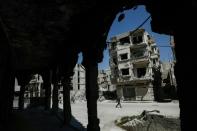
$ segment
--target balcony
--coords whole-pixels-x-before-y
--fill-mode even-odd
[[[153,80],[151,76],[147,76],[139,78],[135,77],[128,76],[126,77],[119,77],[117,80],[117,84],[119,85],[123,85],[127,84],[134,85],[146,84]]]
[[[132,49],[142,48],[147,46],[147,43],[142,42],[137,44],[133,44],[129,47]]]
[[[121,76],[117,78],[117,82],[120,84],[123,83],[121,84],[128,83],[129,83],[131,78],[131,76],[129,75],[123,75],[125,76]]]
[[[131,61],[133,64],[137,64],[140,63],[138,64],[142,63],[146,64],[147,63],[148,65],[149,61],[148,55],[143,55],[145,56],[139,56],[135,57],[137,56],[132,56]]]
[[[119,51],[119,50],[128,49],[130,46],[130,44],[128,43],[124,45],[117,45],[116,49]]]
[[[139,83],[148,81],[152,80],[152,76],[148,75],[149,76],[139,77],[141,78],[137,77],[132,77],[132,80],[131,81],[135,82],[139,82]]]
[[[119,60],[118,62],[119,64],[124,63],[126,63],[132,59],[125,59],[123,60]]]
[[[156,54],[151,54],[151,59],[159,58],[159,54],[158,53]]]

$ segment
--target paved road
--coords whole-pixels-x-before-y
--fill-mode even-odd
[[[101,131],[111,131],[109,130],[117,131],[121,131],[121,129],[117,127],[113,124],[113,121],[121,117],[126,116],[136,115],[141,114],[142,111],[145,110],[155,110],[155,109],[160,111],[160,114],[171,117],[179,117],[179,112],[180,112],[179,108],[179,104],[177,102],[165,103],[155,103],[157,102],[149,103],[139,103],[135,102],[131,103],[120,103],[122,104],[122,108],[115,108],[116,104],[115,102],[111,102],[107,101],[109,102],[98,102],[98,116],[100,119],[100,123]],[[87,117],[87,112],[86,103],[84,102],[76,102],[76,103],[71,105],[72,107],[72,113],[74,117],[78,120],[86,127],[88,122]],[[59,106],[62,107],[62,105]]]
[[[162,103],[158,103],[154,102],[150,103],[145,102],[141,103],[133,102],[128,103],[128,102],[121,103],[122,107],[123,108],[115,108],[115,107],[117,103],[114,101],[106,101],[104,102],[98,102],[98,116],[100,120],[100,123],[101,131],[121,131],[123,130],[119,128],[114,125],[114,120],[115,120],[121,117],[126,116],[139,115],[144,110],[155,110],[155,109],[160,111],[160,114],[162,114],[166,116],[175,117],[179,117],[179,112],[180,112],[179,108],[179,104],[178,102]],[[85,127],[86,127],[88,122],[87,111],[86,102],[77,102],[73,104],[71,104],[72,112],[73,116]],[[62,106],[64,105],[60,104],[60,108],[64,107]],[[17,102],[14,102],[14,105],[17,105]]]

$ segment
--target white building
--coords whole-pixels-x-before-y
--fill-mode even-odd
[[[75,100],[79,99],[80,100],[84,100],[86,99],[85,92],[85,70],[84,66],[80,64],[76,64],[76,67],[75,65],[73,72],[74,70],[74,74],[71,78],[71,86],[72,84],[71,88],[72,86],[71,95],[71,99],[75,99]]]
[[[76,64],[76,66],[74,68],[74,74],[71,80],[73,82],[71,82],[73,86],[72,86],[74,91],[82,89],[83,91],[85,88],[85,70],[84,66],[80,64]]]
[[[43,80],[41,76],[42,75],[36,74],[34,75],[32,75],[32,77],[29,83],[25,88],[26,88],[25,93],[25,97],[28,98],[35,97],[39,97],[43,96],[44,92],[44,91],[41,86],[42,86]]]
[[[112,85],[111,80],[111,70],[109,69],[105,69],[107,70],[99,70],[98,73],[98,82],[99,90],[100,92],[109,91],[115,91],[116,90],[115,85]]]
[[[159,51],[156,45],[156,44],[149,34],[143,29],[139,29],[135,31],[131,31],[112,37],[111,39],[111,43],[109,44],[110,64],[112,75],[111,79],[112,83],[116,85],[117,91],[117,95],[124,98],[124,99],[135,100],[154,100],[153,90],[152,86],[153,76],[152,78],[153,73],[152,70],[153,66],[157,66],[156,67],[160,65],[159,58],[160,58]]]

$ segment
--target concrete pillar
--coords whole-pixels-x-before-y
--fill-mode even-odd
[[[24,109],[24,98],[25,88],[25,84],[21,84],[20,87],[19,100],[19,109],[22,110]]]
[[[53,102],[52,107],[53,111],[58,111],[58,102],[59,104],[58,97],[58,85],[56,82],[53,86],[53,91],[52,100],[52,104]]]
[[[42,73],[43,81],[43,87],[45,90],[45,110],[49,110],[51,105],[51,82],[50,75],[51,75],[50,71],[44,71],[46,72]]]
[[[53,111],[56,111],[54,112],[58,111],[58,102],[59,104],[58,97],[58,87],[59,89],[58,84],[59,81],[58,81],[56,73],[53,72],[53,89],[52,102],[53,103],[52,106]]]
[[[11,111],[12,107],[13,93],[12,91],[14,91],[14,80],[11,67],[12,66],[11,61],[11,52],[9,44],[8,37],[5,30],[5,27],[2,20],[0,19],[0,56],[0,128],[7,123],[9,124],[8,121],[8,116]]]
[[[12,111],[13,106],[14,92],[14,75],[10,72],[6,72],[2,78],[0,75],[0,90],[1,88],[0,95],[0,129],[2,125],[3,126],[7,126],[5,125],[9,124],[9,118],[10,118],[9,116]]]
[[[71,118],[72,114],[71,116],[71,111],[70,96],[70,79],[69,77],[65,77],[62,81],[63,87],[63,110],[64,118],[64,122],[67,126],[70,122]]]
[[[30,75],[31,77],[30,73],[28,73],[24,71],[22,72],[23,71],[19,72],[16,74],[16,75],[18,82],[20,86],[19,101],[19,109],[22,110],[24,109],[24,100],[25,86],[29,83],[30,79]]]
[[[86,96],[87,102],[88,116],[88,120],[87,131],[100,131],[99,123],[99,119],[97,117],[97,108],[98,90],[97,78],[98,74],[98,65],[96,61],[91,61],[91,59],[89,60],[87,56],[89,55],[85,56],[84,57],[84,64],[86,71]]]
[[[177,85],[179,101],[180,111],[181,125],[181,129],[182,131],[186,131],[191,130],[196,127],[196,122],[195,120],[197,116],[196,109],[197,111],[197,103],[195,102],[196,90],[196,80],[197,68],[196,55],[194,55],[196,51],[196,48],[194,48],[195,43],[196,39],[196,33],[186,33],[182,34],[180,31],[176,31],[176,33],[174,37],[175,39],[176,47],[175,47],[177,62],[175,66],[175,73],[177,81]],[[197,22],[195,19],[194,21],[191,19],[185,19],[191,22],[193,22],[193,24],[192,28],[196,29],[197,27],[195,23]],[[184,27],[183,30],[189,32],[191,29]],[[188,47],[185,43],[186,40],[188,44],[189,43],[192,43],[192,45]],[[179,28],[182,29],[183,25]],[[186,87],[190,87],[191,88],[186,88]],[[182,55],[183,53],[184,51],[184,55]]]

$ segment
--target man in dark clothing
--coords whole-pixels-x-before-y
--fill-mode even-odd
[[[117,99],[117,103],[116,108],[120,107],[121,108],[122,108],[121,104],[121,100],[119,96]]]

